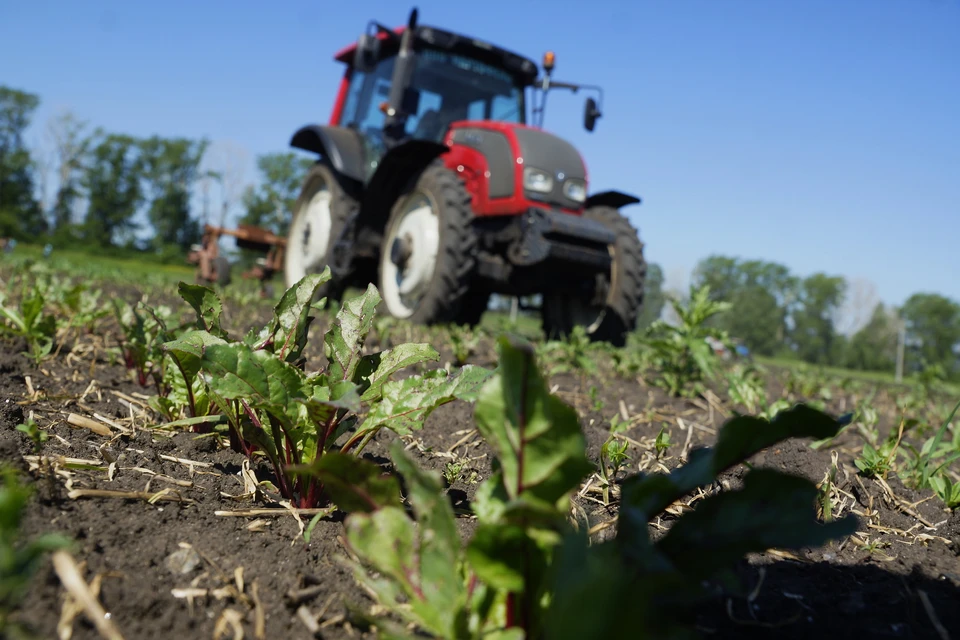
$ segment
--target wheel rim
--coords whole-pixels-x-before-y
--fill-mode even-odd
[[[381,294],[388,311],[393,316],[403,318],[409,317],[415,312],[420,301],[428,290],[433,279],[440,243],[440,232],[439,219],[431,200],[426,194],[416,192],[408,198],[397,221],[392,225],[381,250]]]
[[[320,272],[327,263],[327,255],[332,224],[331,203],[331,194],[327,185],[321,182],[311,196],[300,208],[294,218],[288,235],[285,256],[285,274],[288,288],[310,273]]]

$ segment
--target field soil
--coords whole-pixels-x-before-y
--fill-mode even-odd
[[[23,353],[24,342],[0,342],[0,458],[21,468],[34,489],[22,530],[28,538],[55,530],[75,540],[72,556],[123,638],[148,640],[200,638],[369,638],[373,633],[352,622],[349,605],[368,611],[374,603],[339,562],[342,519],[337,515],[320,520],[307,543],[299,533],[310,517],[298,519],[280,505],[251,496],[251,479],[271,479],[268,465],[252,465],[216,438],[164,427],[145,403],[152,390],[139,384],[107,350],[116,345],[108,322],[99,334],[82,336],[38,367]],[[719,596],[698,613],[697,625],[704,638],[959,638],[960,630],[960,514],[945,511],[937,499],[908,490],[893,475],[884,483],[858,475],[854,462],[855,438],[847,435],[817,451],[806,442],[790,441],[759,454],[752,462],[822,481],[837,455],[836,503],[840,512],[860,515],[859,532],[851,538],[797,554],[771,552],[751,557],[738,568],[750,597]],[[642,380],[624,379],[604,370],[595,376],[564,374],[551,377],[554,392],[579,410],[591,460],[597,460],[614,412],[630,423],[627,471],[671,469],[695,446],[709,445],[732,408],[721,389],[691,400],[673,398]],[[462,505],[490,471],[490,451],[473,428],[471,405],[455,401],[436,410],[414,437],[404,440],[423,466],[447,472],[451,501]],[[40,637],[84,640],[103,637],[63,588],[50,560],[43,562],[18,617]],[[575,510],[594,526],[615,520],[616,505],[604,506],[594,480],[575,497]],[[50,436],[38,460],[29,439],[15,427],[31,416]],[[383,431],[363,453],[388,468],[387,447],[397,436]],[[883,435],[898,422],[891,398],[878,394]],[[487,366],[495,365],[492,341],[485,337],[469,362]],[[672,446],[659,458],[652,442],[664,426],[671,436]],[[834,414],[848,411],[851,400],[838,390],[827,405]],[[68,421],[70,414],[94,421],[101,433]],[[746,469],[739,466],[719,483],[735,484]],[[773,375],[768,392],[774,397],[784,392]],[[240,330],[239,324],[228,308],[224,325]],[[314,346],[308,370],[323,365]],[[463,536],[470,536],[472,520],[460,518]],[[446,345],[436,344],[445,362],[452,357]],[[310,330],[316,344],[323,327],[319,323]],[[667,520],[650,524],[654,536]],[[248,325],[259,322],[245,311]]]

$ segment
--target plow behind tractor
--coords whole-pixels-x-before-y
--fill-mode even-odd
[[[265,296],[269,291],[269,281],[282,269],[286,239],[266,229],[250,225],[240,224],[236,230],[210,225],[205,225],[201,243],[192,247],[187,261],[198,266],[197,279],[202,282],[224,286],[231,282],[231,265],[227,257],[220,254],[219,241],[222,236],[235,237],[237,247],[264,254],[259,258],[251,269],[243,273],[240,277],[258,280],[261,284],[261,291]]]

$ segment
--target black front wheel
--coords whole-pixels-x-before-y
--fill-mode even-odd
[[[560,339],[570,334],[575,326],[583,326],[591,340],[606,342],[618,347],[626,345],[627,337],[635,328],[643,301],[646,266],[643,254],[643,245],[636,230],[618,209],[606,206],[595,206],[582,213],[584,217],[601,223],[613,232],[617,239],[609,248],[613,261],[608,273],[601,274],[595,279],[592,296],[581,296],[558,293],[544,294],[542,306],[543,329],[549,339]]]
[[[420,324],[456,322],[464,311],[476,262],[476,238],[472,223],[471,197],[459,177],[438,162],[430,166],[409,185],[396,201],[386,226],[380,251],[378,286],[388,315]]]
[[[326,297],[337,299],[342,296],[352,266],[350,257],[345,249],[350,247],[353,239],[353,221],[359,208],[357,200],[346,191],[335,173],[325,163],[317,163],[309,170],[296,205],[288,234],[284,258],[284,277],[286,286],[291,287],[308,274],[320,273],[329,265],[332,278],[320,287],[317,298]]]

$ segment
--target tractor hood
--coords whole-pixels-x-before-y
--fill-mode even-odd
[[[472,148],[482,153],[486,160],[490,198],[499,198],[523,196],[528,201],[540,202],[547,206],[577,211],[582,209],[586,193],[586,169],[581,156],[575,147],[565,140],[542,130],[510,123],[485,121],[466,121],[453,124],[450,142]]]
[[[561,138],[541,130],[523,126],[511,126],[511,133],[515,136],[519,149],[523,168],[523,193],[529,199],[564,208],[577,210],[582,207],[586,196],[586,169],[580,154],[572,144]]]

